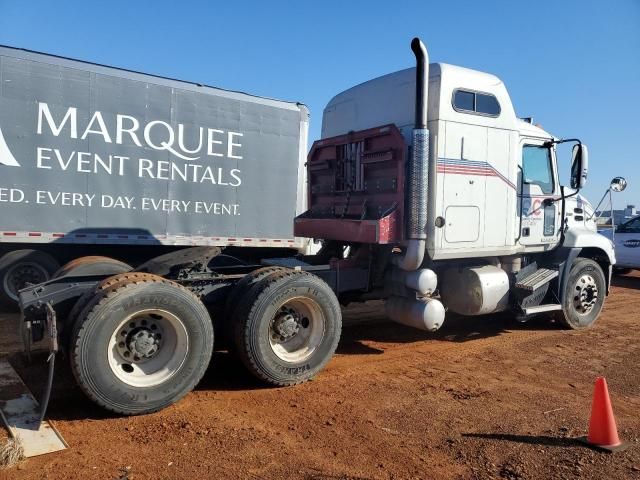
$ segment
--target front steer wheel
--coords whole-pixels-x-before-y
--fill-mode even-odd
[[[556,314],[556,318],[560,324],[569,329],[584,329],[592,326],[598,317],[604,305],[606,293],[606,282],[604,274],[599,264],[589,258],[577,258],[571,268],[565,290],[564,295],[563,309]]]
[[[213,329],[210,315],[198,298],[185,288],[167,280],[146,278],[136,279],[107,290],[101,291],[87,304],[77,319],[71,339],[71,366],[78,385],[94,402],[106,409],[120,414],[131,415],[150,413],[171,405],[193,389],[203,376],[211,358],[213,343]]]
[[[337,346],[341,331],[341,309],[335,294],[323,280],[309,273],[289,270],[273,273],[255,284],[240,300],[234,323],[234,339],[238,355],[251,373],[262,381],[278,386],[292,385],[306,381],[316,375],[331,358]]]

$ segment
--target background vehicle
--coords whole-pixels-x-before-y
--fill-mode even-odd
[[[616,265],[614,271],[617,273],[628,273],[634,269],[640,269],[640,215],[617,226],[614,231],[603,231],[602,234],[608,238],[613,238],[613,242],[616,256]]]
[[[602,198],[595,208],[584,212],[586,218],[592,219],[596,222],[599,233],[611,241],[615,249],[617,264],[613,269],[614,273],[624,274],[629,272],[640,265],[640,253],[634,250],[639,242],[634,241],[634,236],[640,238],[640,223],[637,218],[627,218],[635,215],[635,205],[629,205],[623,210],[614,210],[613,193],[625,191],[628,182],[622,177],[614,177]],[[621,238],[617,238],[618,233],[622,234]],[[608,198],[608,204],[603,202]]]
[[[91,256],[68,266],[85,273],[123,273],[153,257],[188,246],[233,246],[226,255],[241,255],[245,261],[270,255],[265,248],[305,250],[308,241],[294,238],[290,219],[305,210],[305,160],[307,147],[308,111],[303,105],[240,93],[12,48],[0,47],[0,168],[3,174],[0,183],[0,304],[17,306],[17,291],[28,283],[39,284],[55,275],[61,265],[81,257]],[[261,247],[259,251],[243,247]]]
[[[396,322],[429,331],[437,330],[445,320],[445,309],[469,316],[509,310],[522,318],[550,312],[567,328],[579,329],[593,325],[603,306],[615,260],[611,242],[596,232],[595,222],[584,219],[585,200],[577,196],[587,177],[587,148],[578,140],[565,140],[574,142],[570,190],[559,185],[555,150],[561,140],[517,117],[504,84],[495,76],[445,64],[429,64],[426,49],[418,38],[411,42],[417,66],[375,79],[338,94],[324,110],[322,138],[314,143],[307,160],[308,208],[294,220],[295,236],[319,239],[323,246],[317,254],[264,259],[251,265],[217,265],[218,247],[195,247],[149,260],[134,271],[116,275],[66,275],[20,291],[26,344],[49,337],[54,352],[58,341],[68,352],[76,379],[83,391],[101,406],[124,415],[155,411],[177,401],[201,379],[211,357],[214,336],[239,356],[249,371],[264,382],[277,386],[292,385],[313,377],[330,360],[341,334],[341,304],[384,298],[389,317]]]

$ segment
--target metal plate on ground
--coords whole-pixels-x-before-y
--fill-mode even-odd
[[[38,427],[39,419],[39,404],[23,382],[17,373],[6,360],[0,360],[0,418],[10,430],[14,437],[19,437],[23,444],[25,457],[31,457],[66,449],[67,445],[63,438],[51,424],[45,420]]]

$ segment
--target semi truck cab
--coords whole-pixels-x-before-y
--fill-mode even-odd
[[[518,118],[504,83],[494,75],[443,63],[429,63],[425,46],[416,40],[412,45],[418,65],[362,83],[335,96],[324,109],[321,140],[315,143],[309,155],[309,211],[296,220],[296,234],[317,237],[322,229],[325,238],[343,242],[366,240],[364,221],[374,222],[376,243],[401,244],[404,253],[393,262],[400,270],[418,272],[428,268],[438,280],[429,290],[439,294],[437,301],[444,304],[429,322],[424,299],[402,294],[402,300],[392,300],[391,316],[408,324],[438,328],[443,322],[445,309],[473,316],[512,308],[524,317],[552,311],[566,323],[565,312],[574,306],[582,311],[582,326],[596,319],[594,299],[606,295],[615,255],[611,243],[597,234],[594,224],[583,212],[591,206],[578,193],[586,181],[588,170],[588,148],[578,139],[561,140],[525,119]],[[573,142],[571,187],[560,185],[556,146],[565,142]],[[589,273],[580,277],[576,295],[566,287],[576,258],[598,270],[597,281]],[[401,201],[390,193],[404,182],[405,186]],[[404,166],[397,169],[390,168],[395,161]],[[379,153],[386,150],[386,159]]]
[[[555,137],[527,119],[518,119],[504,83],[494,75],[447,64],[435,63],[429,65],[427,124],[430,136],[430,149],[435,163],[434,190],[434,221],[442,226],[428,225],[427,241],[430,257],[434,260],[512,255],[527,252],[542,252],[557,248],[561,240],[562,222],[562,191],[556,159]],[[410,149],[414,122],[416,68],[410,68],[368,81],[336,95],[327,105],[323,113],[322,138],[329,138],[388,124],[397,126]],[[568,228],[579,227],[572,222]]]

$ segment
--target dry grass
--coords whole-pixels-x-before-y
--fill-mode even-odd
[[[24,449],[21,441],[19,437],[15,438],[8,438],[2,446],[0,446],[0,469],[10,467],[17,464],[19,462],[24,458]]]

